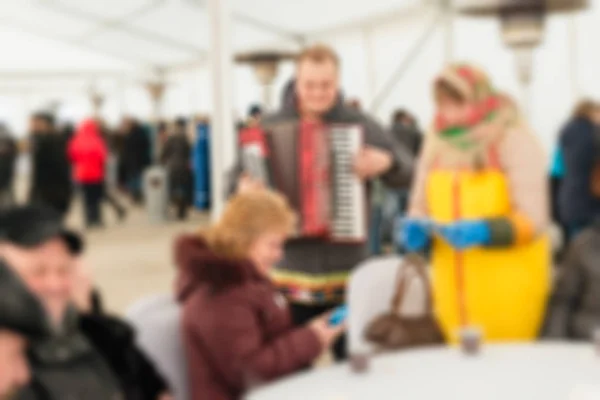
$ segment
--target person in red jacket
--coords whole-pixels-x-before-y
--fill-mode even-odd
[[[90,228],[102,226],[101,205],[104,187],[105,169],[108,153],[106,145],[102,137],[100,126],[96,121],[90,119],[82,122],[73,138],[69,143],[68,154],[73,166],[74,176],[75,180],[81,187],[84,198],[84,207],[86,226]]]
[[[282,196],[266,190],[253,190],[233,196],[228,203],[220,220],[206,232],[179,238],[175,246],[175,261],[179,268],[177,287],[178,300],[183,304],[183,330],[192,393],[191,400],[238,400],[251,388],[307,367],[342,334],[344,327],[329,325],[330,315],[323,315],[303,326],[294,327],[286,298],[279,293],[269,278],[269,270],[282,259],[284,241],[295,224],[295,216]]]

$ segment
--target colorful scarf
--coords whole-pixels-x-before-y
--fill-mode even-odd
[[[438,80],[450,85],[460,93],[466,100],[468,104],[467,112],[457,121],[448,121],[443,115],[438,114],[435,119],[435,128],[441,138],[461,149],[467,149],[477,144],[467,132],[484,123],[493,121],[502,106],[502,101],[491,85],[487,76],[481,71],[473,67],[461,64],[452,66],[443,71]]]

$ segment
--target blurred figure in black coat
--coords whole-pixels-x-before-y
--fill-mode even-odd
[[[30,194],[30,203],[48,206],[59,212],[63,217],[67,214],[72,200],[73,188],[70,163],[67,154],[67,138],[56,131],[54,117],[47,113],[35,113],[30,120],[30,142],[32,158],[32,170]]]
[[[186,119],[182,118],[178,118],[175,124],[174,131],[167,139],[163,147],[160,159],[167,170],[169,185],[169,190],[170,202],[176,209],[178,219],[186,219],[189,207],[192,205],[193,195],[193,177],[191,167],[191,145],[188,137],[187,130],[188,124]]]
[[[0,209],[9,208],[14,202],[14,197],[13,188],[16,162],[18,155],[18,149],[16,141],[9,130],[4,124],[0,124]]]
[[[150,138],[140,123],[132,118],[125,118],[122,123],[121,128],[124,137],[123,150],[120,161],[123,165],[126,182],[126,187],[135,204],[141,204],[143,200],[142,191],[142,179],[144,171],[151,163],[151,143]]]
[[[423,137],[413,116],[405,110],[401,109],[394,113],[392,124],[392,134],[393,138],[412,154],[415,158],[419,155],[422,145]]]

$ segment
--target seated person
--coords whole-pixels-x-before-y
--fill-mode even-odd
[[[15,396],[17,400],[64,400],[69,399],[102,400],[116,400],[123,399],[123,394],[116,378],[101,355],[79,329],[76,311],[71,302],[74,268],[74,256],[80,254],[83,248],[83,243],[80,237],[62,227],[60,215],[49,209],[32,207],[14,209],[6,214],[2,221],[2,242],[0,242],[0,255],[44,306],[49,330],[47,334],[31,342],[28,357],[32,372],[31,382]]]
[[[30,373],[26,355],[27,342],[33,338],[42,336],[46,333],[45,314],[41,305],[35,297],[26,289],[24,285],[1,259],[0,260],[0,312],[0,399],[6,399],[11,398],[12,393],[29,382]]]
[[[558,278],[548,311],[545,333],[546,337],[580,340],[588,340],[592,338],[596,329],[600,326],[600,282],[598,278],[600,274],[600,218],[597,217],[591,227],[581,232],[570,245]]]
[[[289,206],[281,196],[265,190],[253,190],[232,197],[219,221],[205,232],[180,238],[175,245],[175,257],[179,270],[177,285],[178,299],[183,305],[183,330],[188,359],[192,400],[239,400],[248,389],[307,367],[342,334],[343,326],[331,327],[326,314],[302,327],[294,327],[286,300],[277,290],[269,278],[269,271],[282,259],[284,242],[294,227],[295,218]]]
[[[129,400],[170,400],[165,383],[145,357],[135,346],[133,330],[123,321],[103,314],[99,301],[92,302],[91,282],[87,278],[77,257],[83,252],[83,242],[79,236],[64,229],[58,215],[44,208],[28,207],[14,210],[6,214],[4,243],[0,250],[0,254],[6,257],[43,302],[49,312],[53,330],[47,337],[35,342],[32,347],[32,364],[34,368],[34,384],[20,399],[63,399],[72,394],[98,394],[87,398],[102,400],[117,398]],[[65,350],[67,354],[61,357],[58,350]],[[69,372],[75,366],[79,369],[75,372]],[[104,388],[96,392],[91,391],[99,387]]]

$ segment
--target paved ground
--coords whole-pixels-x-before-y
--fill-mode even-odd
[[[175,271],[172,261],[172,253],[171,249],[174,237],[184,232],[197,230],[208,221],[206,215],[194,214],[187,223],[168,222],[164,224],[150,223],[141,209],[131,209],[126,221],[120,224],[110,218],[106,229],[85,233],[88,240],[88,250],[86,254],[86,263],[91,267],[94,278],[104,295],[107,307],[112,311],[122,313],[137,300],[150,294],[171,292]],[[74,209],[73,222],[79,220]],[[104,212],[108,217],[112,210],[108,209]]]

